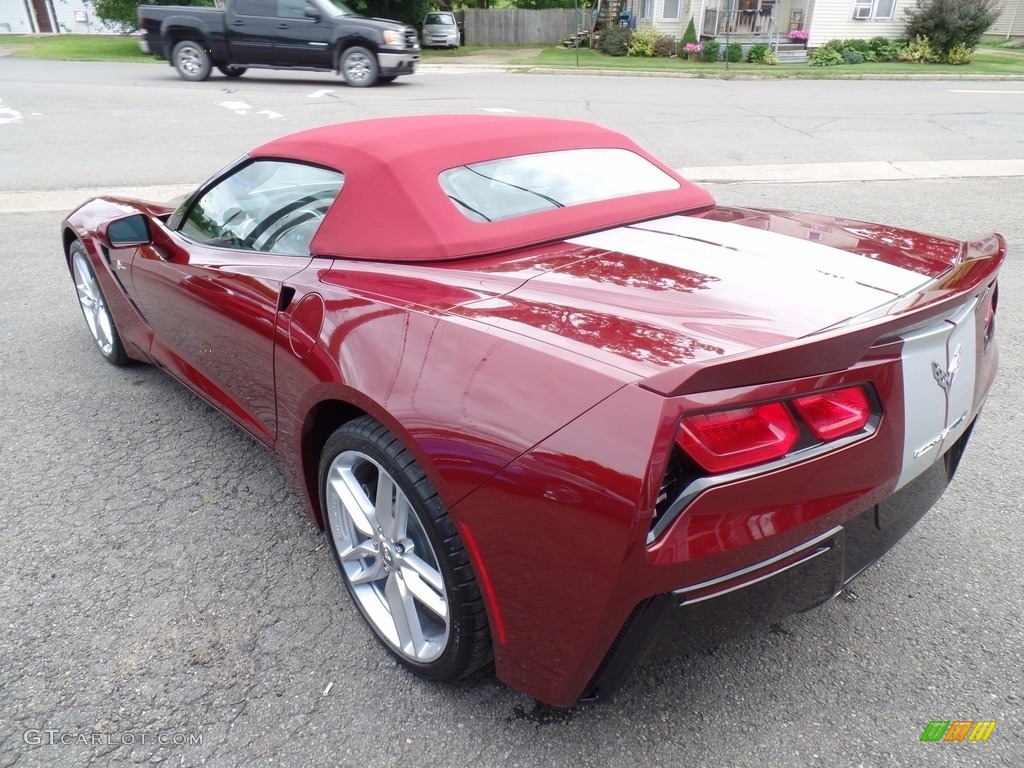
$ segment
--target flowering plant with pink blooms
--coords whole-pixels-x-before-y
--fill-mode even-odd
[[[805,41],[809,38],[809,34],[806,30],[793,30],[788,33],[788,37],[792,40]]]
[[[686,53],[701,53],[703,50],[703,44],[695,42],[687,43],[683,46],[683,51]]]

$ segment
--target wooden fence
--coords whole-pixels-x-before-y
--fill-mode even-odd
[[[503,46],[532,45],[551,45],[576,33],[577,25],[576,12],[571,9],[526,10],[521,9],[464,9],[455,13],[464,26],[464,42],[468,45]]]

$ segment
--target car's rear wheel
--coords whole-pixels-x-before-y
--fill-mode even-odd
[[[350,595],[375,634],[400,663],[422,677],[437,680],[455,679],[475,671],[491,659],[490,633],[482,598],[468,556],[440,498],[423,471],[399,441],[380,423],[366,415],[339,428],[328,440],[321,457],[319,478],[326,533]]]
[[[231,78],[237,78],[242,76],[247,71],[246,67],[231,65],[218,65],[217,68],[224,76]]]
[[[123,365],[129,362],[112,317],[84,247],[77,239],[69,249],[73,277],[79,301],[87,326],[103,357],[109,362],[115,365]]]
[[[205,50],[200,44],[193,41],[183,41],[175,45],[172,54],[172,61],[175,68],[181,77],[186,80],[196,82],[205,80],[209,77],[211,70],[211,65],[209,57]]]
[[[342,55],[340,68],[346,84],[355,87],[367,87],[373,85],[378,79],[379,70],[376,58],[373,53],[365,48],[356,46],[346,50]]]

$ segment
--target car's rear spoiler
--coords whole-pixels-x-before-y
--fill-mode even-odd
[[[787,379],[818,375],[848,368],[861,359],[875,343],[932,318],[948,314],[968,295],[984,292],[994,280],[1006,256],[1006,241],[1001,235],[993,233],[979,240],[965,243],[957,263],[936,279],[886,305],[804,338],[773,347],[754,350],[733,356],[702,361],[653,376],[641,382],[640,386],[666,396],[675,396],[735,387],[749,386]]]

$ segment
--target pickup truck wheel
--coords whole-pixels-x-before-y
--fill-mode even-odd
[[[196,82],[205,80],[210,76],[211,65],[208,55],[201,45],[193,41],[183,41],[174,46],[172,54],[172,61],[180,76],[185,80]]]
[[[353,87],[367,87],[373,85],[378,79],[379,68],[374,54],[365,48],[361,47],[351,47],[344,52],[341,59],[341,71],[346,84]]]
[[[245,67],[230,65],[218,65],[217,68],[224,76],[231,78],[237,78],[242,76],[247,70]]]

